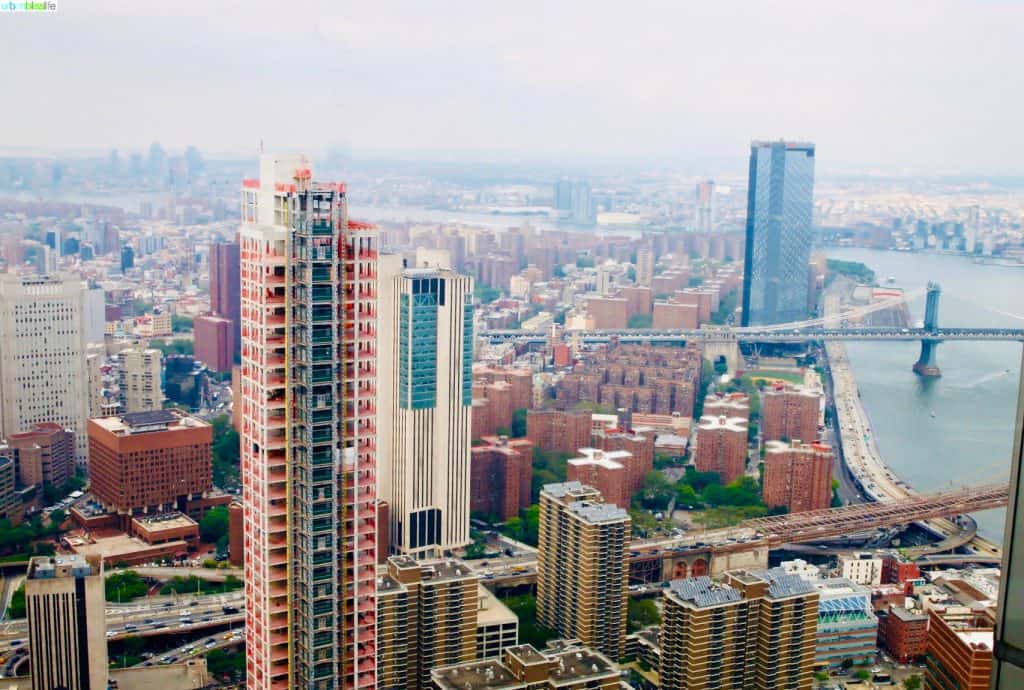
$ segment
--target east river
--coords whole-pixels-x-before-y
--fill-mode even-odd
[[[1006,480],[1009,470],[1022,351],[1019,343],[951,342],[939,345],[938,362],[943,377],[929,380],[919,378],[910,370],[919,353],[919,344],[891,342],[848,342],[847,351],[883,460],[893,471],[921,491]],[[942,286],[939,314],[939,326],[1013,327],[1024,328],[1024,268],[977,264],[962,256],[828,248],[825,253],[831,258],[862,262],[875,271],[879,283],[895,278],[893,285],[914,292],[931,280]],[[991,510],[976,515],[982,535],[1001,541],[1005,511]],[[913,320],[923,320],[924,297],[909,303]]]

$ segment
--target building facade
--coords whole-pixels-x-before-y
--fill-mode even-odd
[[[306,157],[264,155],[260,162],[260,179],[243,181],[240,251],[242,365],[240,387],[244,533],[245,542],[247,682],[250,688],[373,688],[376,684],[375,604],[376,522],[377,231],[372,226],[348,221],[345,185],[313,182]]]
[[[761,394],[761,431],[763,440],[768,441],[778,440],[787,441],[799,440],[805,443],[812,443],[818,439],[818,424],[821,400],[821,393],[803,386],[780,385],[766,388]]]
[[[234,325],[229,319],[213,314],[196,316],[193,322],[194,346],[194,354],[196,359],[204,364],[211,370],[217,372],[230,372],[234,361]]]
[[[87,460],[86,426],[89,398],[86,362],[87,346],[83,314],[88,291],[82,281],[55,277],[21,277],[5,274],[0,276],[0,438],[31,429],[39,422],[53,422],[76,432],[76,461],[84,468]]]
[[[697,428],[694,461],[698,472],[718,472],[722,485],[731,483],[743,475],[746,468],[748,440],[748,427],[746,421],[741,417],[729,418],[722,416],[717,417],[703,416]]]
[[[192,502],[204,498],[212,489],[212,427],[204,421],[175,410],[158,410],[89,420],[90,476],[90,491],[107,509],[121,516],[122,526],[126,529],[133,515],[178,511],[187,512]]]
[[[209,254],[209,287],[211,312],[231,321],[229,345],[232,356],[240,350],[241,308],[240,283],[240,245],[236,242],[218,242],[211,244]]]
[[[546,409],[544,410],[529,410],[527,417],[527,436],[534,446],[546,452],[576,453],[579,449],[590,445],[591,435],[592,413],[588,410],[560,410]]]
[[[472,417],[473,279],[443,268],[403,268],[400,256],[388,256],[380,261],[378,406],[387,422],[378,429],[378,479],[381,498],[390,502],[390,542],[393,552],[434,559],[469,543],[471,421]]]
[[[72,690],[93,690],[107,687],[108,674],[104,582],[101,559],[88,560],[78,555],[55,557],[38,557],[31,559],[25,586],[25,602],[28,627],[28,644],[31,656],[31,686],[33,690],[52,690],[57,687]]]
[[[785,506],[789,513],[826,509],[830,506],[832,495],[831,483],[833,458],[831,448],[825,445],[813,443],[769,441],[765,444],[764,464],[763,501],[769,507]]]
[[[625,644],[628,571],[626,552],[629,543],[631,522],[626,509],[607,504],[597,490],[577,482],[546,485],[541,492],[537,576],[537,621],[566,638],[577,639],[612,658],[621,658]]]
[[[751,145],[749,172],[743,295],[742,326],[801,321],[807,317],[809,284],[809,265],[813,236],[812,220],[815,147],[811,143],[754,141]]]
[[[37,424],[30,430],[11,435],[7,440],[8,453],[14,462],[19,483],[24,486],[48,484],[55,487],[61,487],[75,475],[75,440],[74,433],[51,421]]]
[[[533,446],[528,439],[508,439],[504,437],[485,437],[480,444],[473,446],[471,450],[471,470],[470,510],[474,512],[497,517],[499,521],[518,516],[520,511],[531,504]]]
[[[119,352],[119,399],[122,412],[130,413],[147,412],[162,409],[164,397],[162,388],[163,364],[163,355],[160,350],[152,348],[127,348]]]

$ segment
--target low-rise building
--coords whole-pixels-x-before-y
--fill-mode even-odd
[[[924,656],[927,650],[928,638],[929,616],[919,611],[915,612],[900,606],[889,606],[878,613],[878,646],[888,652],[894,659],[903,664],[915,662]]]
[[[882,573],[882,559],[870,553],[864,552],[856,552],[848,556],[840,556],[838,560],[839,572],[842,577],[862,585],[877,585],[881,583]]]
[[[431,672],[432,686],[435,690],[616,690],[620,687],[620,670],[613,661],[601,653],[580,645],[570,644],[541,652],[529,644],[504,649],[501,659],[488,659],[435,669]]]

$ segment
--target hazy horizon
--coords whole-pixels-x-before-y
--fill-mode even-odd
[[[255,155],[261,139],[266,150],[322,151],[340,145],[358,158],[458,161],[615,160],[730,167],[746,158],[751,138],[814,140],[822,171],[1013,174],[1024,171],[1024,141],[1018,134],[1024,95],[1019,67],[1024,53],[1016,36],[1024,14],[1022,2],[948,0],[903,3],[777,2],[615,5],[519,3],[512,15],[481,4],[452,2],[437,10],[414,3],[206,3],[184,0],[171,6],[151,7],[120,1],[85,7],[60,2],[57,14],[0,13],[0,35],[10,50],[0,83],[11,107],[0,137],[3,151],[145,150],[154,139],[171,151],[192,143],[207,152]]]

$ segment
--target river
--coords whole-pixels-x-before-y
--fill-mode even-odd
[[[910,370],[920,351],[917,343],[848,342],[848,355],[884,461],[900,476],[922,491],[1003,480],[1008,478],[1022,353],[1019,343],[958,342],[942,343],[938,350],[938,363],[943,375],[937,379],[921,379]],[[896,285],[909,291],[921,288],[930,280],[939,282],[942,288],[938,320],[941,326],[1024,327],[1024,268],[977,264],[962,256],[829,248],[825,253],[831,258],[862,262],[874,270],[880,283],[893,276]],[[1002,541],[1005,514],[1003,510],[989,510],[976,515],[982,535]],[[910,302],[912,319],[923,319],[924,297]]]

